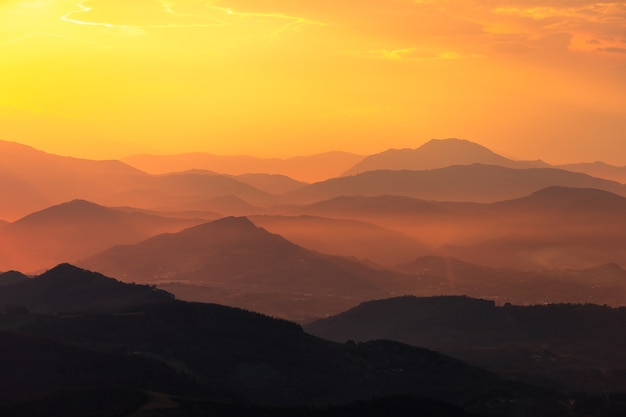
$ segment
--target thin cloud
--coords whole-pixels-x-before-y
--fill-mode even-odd
[[[177,2],[161,0],[135,2],[88,0],[83,0],[76,5],[76,9],[68,12],[61,17],[63,21],[78,25],[99,27],[124,31],[141,31],[163,29],[180,29],[209,28],[229,26],[244,22],[257,21],[272,21],[276,22],[276,29],[270,34],[275,36],[286,31],[299,29],[308,25],[323,25],[325,24],[301,17],[277,13],[252,13],[231,8],[215,6],[212,2],[182,1]]]

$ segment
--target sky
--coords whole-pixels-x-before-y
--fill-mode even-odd
[[[246,0],[186,1],[146,0],[34,1],[0,0],[0,139],[24,143],[52,153],[100,159],[117,158],[137,153],[175,153],[201,151],[215,154],[284,157],[339,150],[369,155],[390,148],[414,148],[433,138],[457,137],[474,141],[510,158],[541,159],[554,163],[602,160],[626,166],[626,2],[598,2],[582,0]]]

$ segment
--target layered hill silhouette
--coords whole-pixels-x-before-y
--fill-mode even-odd
[[[281,194],[287,192],[294,191],[303,187],[309,183],[295,180],[285,175],[261,173],[247,173],[245,174],[237,175],[235,178],[240,181],[250,185],[260,190],[273,194]]]
[[[546,168],[550,165],[542,161],[516,161],[506,158],[495,153],[483,146],[467,140],[450,138],[452,139],[434,139],[415,149],[392,149],[376,154],[368,156],[344,173],[343,176],[354,175],[368,171],[387,170],[426,170],[449,167],[455,165],[469,165],[476,164],[493,165],[511,168]]]
[[[518,270],[511,268],[496,268],[474,264],[449,257],[433,256],[424,256],[404,264],[396,266],[396,270],[408,274],[414,275],[419,284],[415,292],[424,295],[447,295],[454,294],[496,300],[501,304],[507,302],[519,305],[525,305],[551,303],[591,303],[616,306],[626,305],[626,270],[616,264],[606,264],[580,270],[568,269],[560,269],[533,271]]]
[[[20,272],[11,270],[6,272],[0,273],[0,287],[16,284],[24,281],[28,279],[28,277]]]
[[[447,201],[492,202],[520,197],[550,186],[559,186],[583,188],[596,188],[622,195],[626,194],[626,186],[616,182],[595,178],[584,174],[551,168],[538,168],[516,169],[490,165],[476,164],[472,165],[460,165],[437,169],[417,171],[405,170],[386,170],[370,171],[351,176],[332,179],[312,184],[296,191],[284,194],[286,202],[301,204],[311,203],[343,196],[370,196],[395,195],[428,200]]]
[[[146,176],[141,178],[129,179],[127,183],[110,190],[107,194],[102,193],[101,201],[106,201],[108,205],[121,206],[128,206],[166,210],[174,210],[178,209],[185,210],[188,203],[209,198],[231,195],[238,197],[253,204],[267,204],[272,201],[272,195],[229,176],[210,173],[203,171],[193,171],[151,176]]]
[[[551,268],[586,268],[601,264],[613,262],[626,265],[626,259],[622,249],[625,244],[626,223],[623,216],[626,201],[624,197],[601,190],[560,187],[550,187],[526,197],[488,205],[476,215],[466,217],[465,221],[471,222],[489,232],[482,234],[473,228],[476,241],[469,243],[452,244],[442,249],[441,253],[478,263],[487,263],[494,266],[526,269]]]
[[[117,246],[79,262],[80,266],[99,271],[124,281],[159,283],[177,282],[224,289],[236,292],[226,294],[227,299],[213,297],[212,301],[222,301],[245,307],[256,306],[255,310],[285,317],[285,312],[272,308],[273,298],[278,294],[292,304],[291,310],[303,314],[310,312],[311,316],[328,314],[327,308],[337,311],[359,300],[370,298],[375,295],[409,291],[412,286],[411,278],[396,272],[369,267],[353,259],[322,254],[297,246],[284,238],[258,227],[245,217],[229,217],[190,228],[174,234],[159,235],[134,245]],[[328,297],[334,300],[331,308],[323,300]],[[163,287],[178,294],[177,287]],[[247,298],[251,304],[235,304]]]
[[[121,406],[119,397],[112,395],[112,404],[97,396],[98,392],[108,398],[113,383],[119,390],[133,389],[148,393],[183,397],[171,399],[172,408],[186,396],[201,400],[216,400],[234,405],[280,406],[346,404],[354,401],[403,396],[419,397],[407,403],[424,404],[458,415],[458,407],[474,411],[489,410],[490,415],[506,415],[512,410],[540,415],[564,415],[567,398],[505,380],[495,375],[433,351],[389,341],[337,344],[307,334],[296,324],[241,310],[213,304],[188,303],[169,299],[141,304],[112,307],[106,312],[94,312],[93,305],[106,305],[111,293],[102,290],[103,282],[113,285],[118,293],[133,292],[142,287],[122,283],[67,265],[62,265],[34,280],[47,280],[59,285],[81,281],[92,302],[84,312],[77,311],[72,315],[53,315],[22,313],[0,314],[0,336],[3,359],[12,363],[5,368],[5,375],[14,375],[14,385],[4,383],[0,405],[22,399],[36,403],[38,397],[48,394],[58,400],[49,406],[62,406],[67,402],[52,391],[80,386],[84,389],[99,387],[97,392],[74,391],[72,395],[87,396],[84,406],[100,404],[102,410]],[[31,287],[30,291],[46,305],[55,304],[60,294]],[[389,399],[391,408],[396,400],[402,405],[406,400]],[[133,403],[147,402],[130,395]],[[514,399],[524,397],[524,402],[519,404]],[[437,405],[442,401],[454,407]]]
[[[5,279],[8,273],[0,275],[0,281],[4,281],[0,295],[0,311],[15,309],[19,311],[53,314],[62,313],[89,312],[117,312],[133,306],[157,302],[167,302],[173,300],[173,296],[167,292],[145,285],[126,284],[93,272],[81,269],[68,264],[61,264],[33,278],[20,277],[13,274],[17,279],[12,279],[8,284]]]
[[[581,172],[592,176],[606,179],[622,183],[626,183],[626,166],[613,166],[600,161],[587,163],[578,163],[558,165],[557,167],[563,169],[575,172]]]
[[[47,207],[76,199],[82,199],[109,206],[129,206],[146,209],[170,209],[183,210],[187,203],[214,197],[233,195],[254,204],[270,204],[273,194],[258,189],[248,183],[265,183],[264,188],[294,189],[294,182],[283,178],[256,176],[243,177],[241,181],[231,176],[197,170],[163,175],[151,175],[118,161],[98,161],[65,157],[45,153],[23,145],[0,141],[0,152],[3,156],[0,162],[0,199],[11,203],[0,205],[0,218],[11,221]]]
[[[202,220],[172,218],[138,212],[131,209],[105,207],[83,200],[72,200],[28,215],[0,229],[0,242],[4,250],[0,255],[0,269],[13,269],[30,272],[36,272],[63,262],[74,261],[99,252],[113,245],[135,243],[160,233],[178,231],[192,225],[198,224]]]
[[[551,186],[522,197],[491,203],[476,203],[429,201],[399,196],[344,196],[301,206],[286,206],[277,210],[282,213],[292,215],[311,215],[364,221],[404,233],[431,248],[431,254],[454,257],[475,263],[498,267],[527,270],[563,268],[581,269],[607,263],[626,264],[623,252],[626,223],[622,214],[626,206],[626,198],[600,189]]]
[[[52,155],[27,146],[0,140],[0,200],[11,203],[0,206],[0,215],[8,220],[13,220],[25,214],[48,206],[79,197],[90,199],[96,196],[103,190],[118,186],[121,178],[129,178],[142,177],[146,174],[119,161],[97,161]]]
[[[391,265],[410,260],[420,254],[430,253],[430,248],[418,242],[407,235],[372,224],[360,221],[345,219],[337,219],[314,216],[279,216],[264,215],[260,216],[249,216],[250,220],[255,224],[273,233],[278,234],[303,247],[324,253],[345,256],[352,256],[364,261],[372,261],[379,264]]]
[[[192,153],[173,155],[135,155],[122,159],[125,163],[150,173],[159,174],[196,169],[204,169],[230,175],[238,175],[252,173],[277,174],[308,182],[318,181],[338,176],[363,158],[362,156],[344,152],[329,152],[321,154],[283,159],[275,158],[260,158],[248,156],[221,156],[204,153]]]
[[[511,305],[497,306],[491,301],[461,297],[401,297],[367,302],[341,314],[309,324],[305,329],[313,334],[339,342],[348,340],[361,341],[384,338],[443,351],[505,375],[560,389],[571,390],[582,389],[592,391],[624,391],[626,386],[622,377],[626,355],[626,339],[621,329],[626,318],[626,309],[586,304],[556,304],[524,307]]]

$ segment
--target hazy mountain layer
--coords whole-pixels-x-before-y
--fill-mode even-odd
[[[221,156],[204,153],[193,153],[174,155],[135,155],[123,159],[123,161],[133,166],[151,173],[160,174],[195,169],[205,169],[226,174],[237,175],[252,173],[260,173],[284,175],[298,180],[308,182],[319,181],[338,176],[362,159],[363,156],[342,152],[328,152],[320,154],[283,159],[273,158],[259,158],[248,156]]]
[[[255,224],[273,233],[278,234],[303,247],[328,254],[344,256],[351,256],[364,260],[386,265],[391,265],[410,260],[419,255],[431,253],[431,249],[405,234],[380,227],[373,224],[360,221],[345,219],[335,219],[313,216],[276,216],[264,215],[262,216],[249,216],[250,220]]]
[[[544,168],[550,165],[542,161],[516,161],[503,157],[480,145],[466,140],[454,139],[434,139],[415,149],[392,149],[376,154],[368,156],[344,173],[344,176],[353,175],[368,171],[385,170],[425,170],[449,167],[455,165],[468,165],[477,164],[494,165],[512,168]]]
[[[592,177],[585,174],[577,173],[551,168],[512,169],[493,165],[474,164],[467,166],[458,165],[444,168],[420,171],[401,170],[397,171],[388,170],[370,171],[347,177],[336,178],[312,184],[301,189],[284,195],[284,201],[291,203],[306,204],[343,196],[368,196],[397,195],[427,200],[448,201],[490,202],[520,197],[550,186],[560,186],[584,188],[595,188],[612,192],[621,195],[626,195],[626,186],[619,183]]]
[[[170,218],[136,211],[129,209],[104,207],[84,200],[74,200],[36,212],[7,225],[0,230],[0,244],[4,249],[0,254],[0,269],[15,269],[30,272],[37,272],[63,262],[72,262],[99,252],[113,245],[136,243],[154,235],[166,232],[174,232],[198,223],[202,220]]]
[[[288,298],[300,316],[320,314],[319,306],[311,310],[299,301],[312,298],[321,306],[335,306],[322,314],[328,314],[354,304],[358,300],[410,291],[413,286],[412,278],[396,272],[369,267],[353,259],[322,254],[298,246],[281,237],[256,226],[246,218],[229,217],[190,228],[175,234],[160,235],[134,245],[116,246],[81,262],[80,266],[99,271],[125,281],[158,283],[169,283],[176,282],[226,290],[230,300],[222,298],[202,299],[223,302],[239,306],[249,306],[238,301],[241,297],[254,300],[252,304],[256,310],[284,317],[293,317],[276,308],[281,303],[272,303],[273,297]],[[168,286],[169,290],[178,293],[176,287]],[[237,295],[231,298],[233,290]]]

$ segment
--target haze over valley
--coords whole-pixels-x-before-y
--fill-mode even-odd
[[[626,184],[616,180],[620,168],[590,170],[599,165],[555,166],[543,161],[517,161],[503,157],[476,143],[457,139],[432,140],[415,149],[392,150],[368,156],[327,153],[291,160],[193,155],[140,157],[103,161],[58,156],[11,142],[1,142],[0,271],[0,336],[13,374],[23,374],[13,386],[6,385],[0,404],[8,412],[38,408],[63,395],[94,405],[102,394],[116,398],[110,406],[131,411],[168,397],[160,415],[231,412],[245,403],[254,405],[243,415],[262,415],[257,407],[299,414],[292,406],[342,404],[355,414],[376,411],[379,401],[405,415],[421,409],[441,415],[586,415],[597,412],[618,416],[626,407],[620,396],[600,397],[602,392],[623,392],[625,346],[619,335],[626,301]],[[19,351],[25,349],[40,358],[38,369]],[[319,163],[315,176],[298,175],[296,168],[310,169]],[[71,401],[58,409],[68,413],[78,406]],[[50,368],[51,360],[66,364],[63,371]],[[334,415],[334,408],[318,408],[319,415]],[[67,395],[77,382],[82,388]]]

